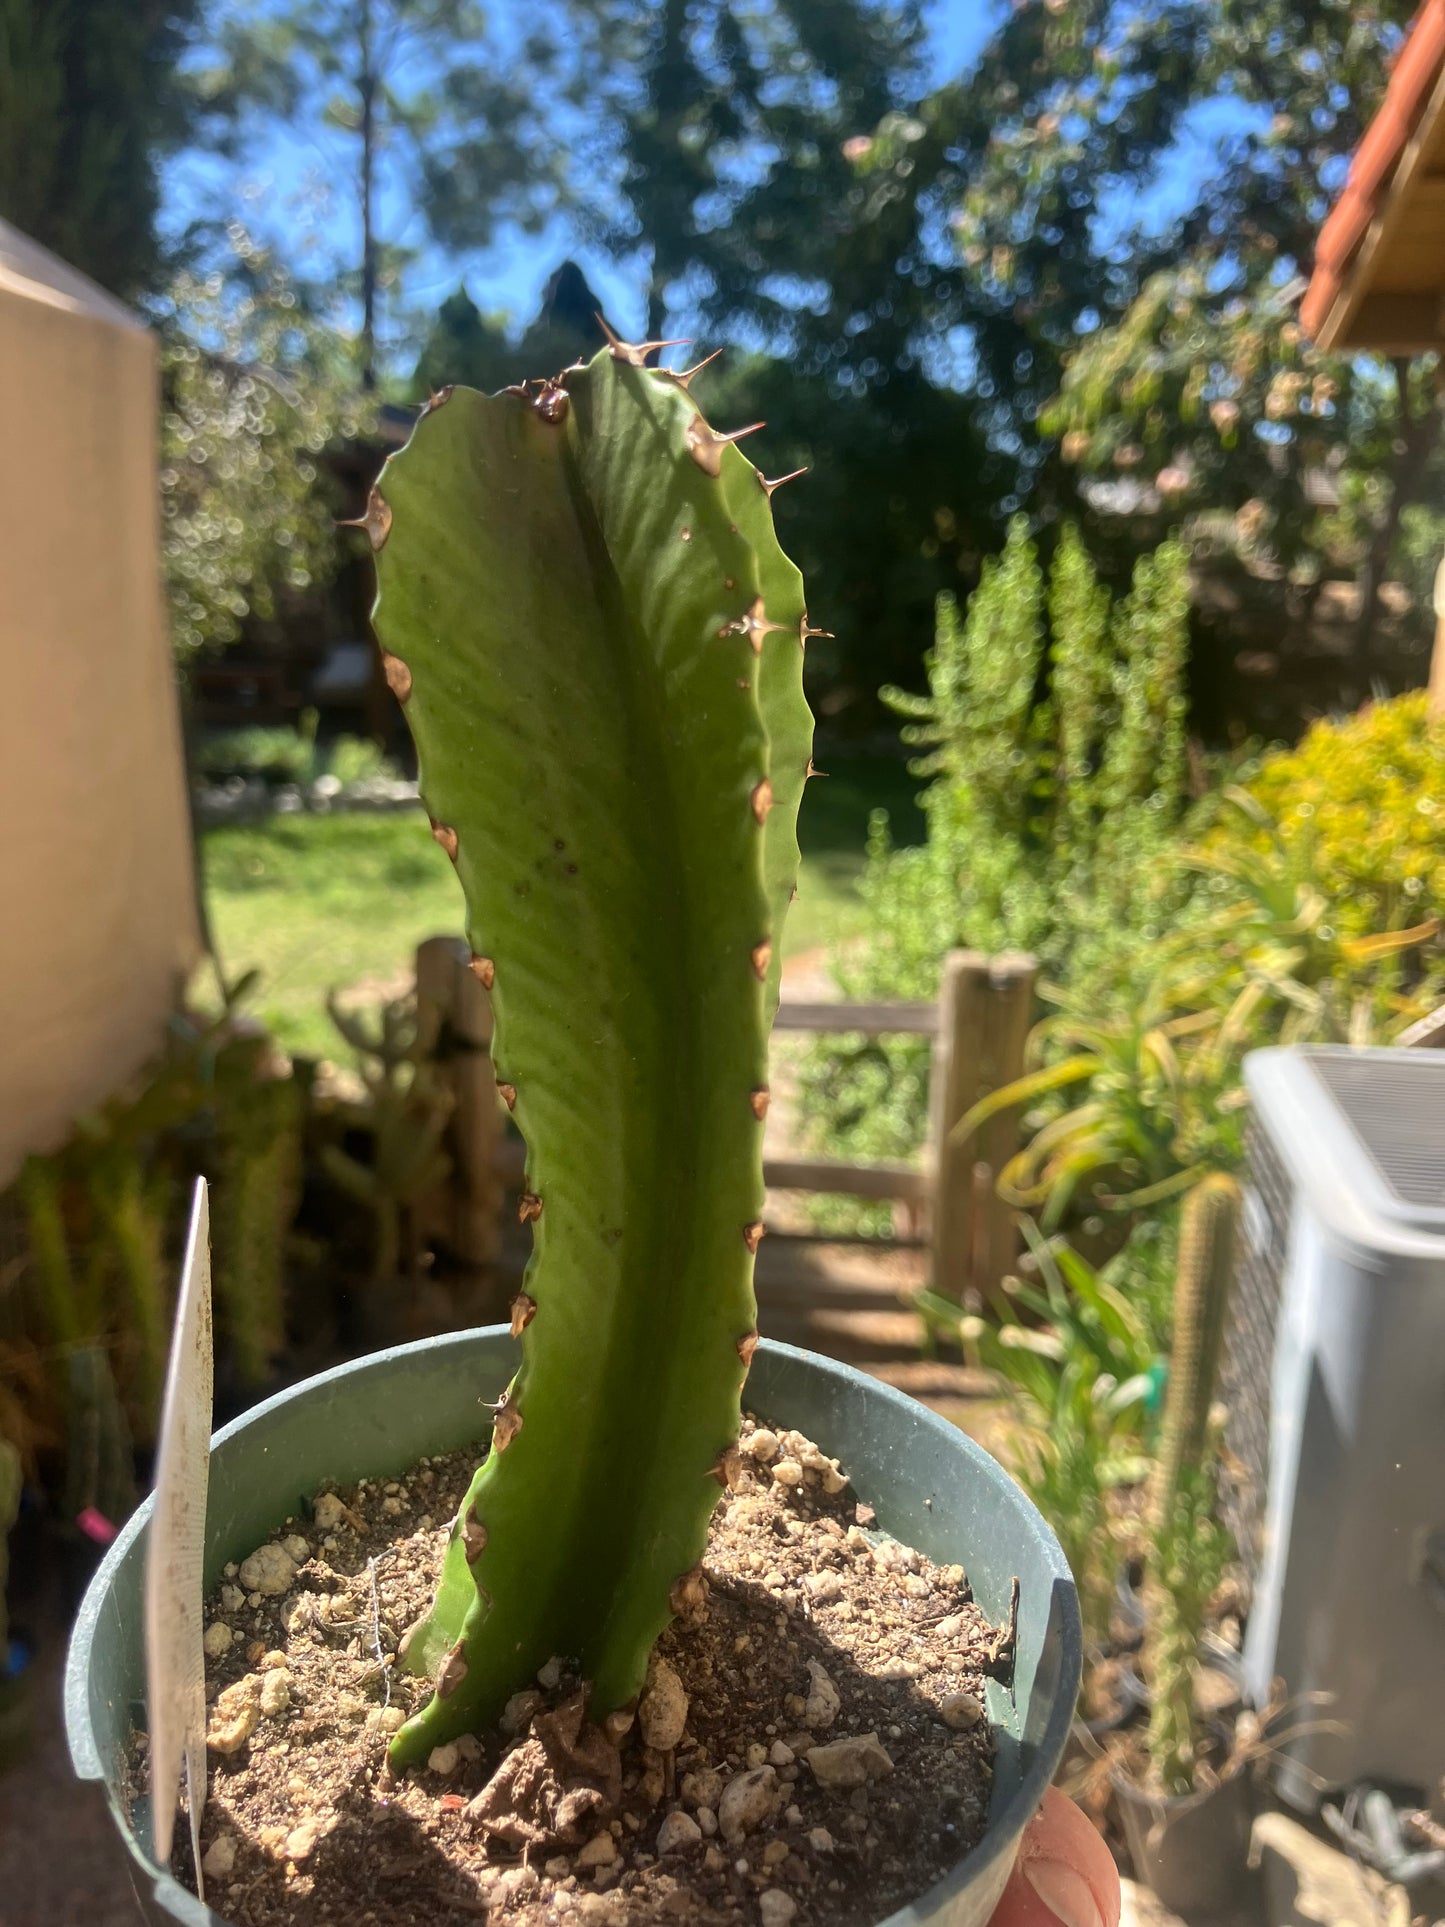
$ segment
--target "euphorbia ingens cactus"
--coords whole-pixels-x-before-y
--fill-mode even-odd
[[[777,998],[780,929],[797,877],[796,809],[810,765],[811,725],[800,674],[809,629],[800,577],[773,535],[769,482],[700,412],[685,375],[646,366],[646,351],[616,341],[588,366],[490,398],[462,388],[433,397],[406,450],[387,465],[364,520],[378,557],[377,631],[389,680],[414,732],[434,835],[462,880],[474,969],[495,999],[494,1073],[528,1145],[522,1216],[533,1223],[534,1253],[512,1315],[523,1357],[453,1532],[437,1597],[405,1656],[437,1689],[392,1745],[398,1765],[488,1718],[554,1653],[580,1666],[599,1720],[638,1694],[655,1638],[693,1589],[710,1517],[737,1446],[741,1391],[756,1340],[752,1271],[761,1225],[768,1030]]]

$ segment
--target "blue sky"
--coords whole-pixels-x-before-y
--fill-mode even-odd
[[[210,211],[217,193],[255,233],[284,232],[291,247],[303,235],[309,257],[318,268],[330,254],[352,262],[359,253],[359,219],[341,185],[348,179],[343,146],[325,135],[280,130],[250,157],[239,190],[234,172],[192,151],[172,161],[163,179],[163,225],[175,236],[198,214]],[[518,327],[536,311],[543,285],[560,260],[569,254],[579,261],[621,328],[639,328],[646,313],[641,275],[580,244],[560,222],[541,235],[507,234],[491,249],[461,258],[426,244],[408,274],[409,299],[423,310],[434,308],[462,282],[483,310],[504,315]],[[978,52],[1004,0],[930,0],[926,7],[932,70],[939,81],[962,72]],[[386,238],[414,245],[422,239],[403,195],[383,190],[380,227]],[[528,0],[497,0],[495,15],[504,31],[524,17]]]
[[[324,281],[328,263],[355,264],[360,252],[359,221],[353,200],[350,143],[325,132],[280,129],[250,156],[239,186],[234,172],[195,152],[181,155],[170,165],[164,180],[163,222],[175,234],[219,196],[256,234],[284,235],[287,253]],[[491,248],[459,258],[427,242],[395,179],[388,183],[383,172],[379,229],[385,239],[421,247],[407,277],[407,297],[415,310],[432,311],[461,283],[480,307],[520,328],[535,312],[544,282],[569,253],[580,262],[619,328],[639,331],[645,318],[642,269],[582,245],[561,220],[540,235],[506,232]],[[1142,195],[1134,191],[1100,195],[1102,230],[1158,226],[1191,202],[1207,173],[1222,133],[1239,126],[1240,110],[1223,101],[1200,104],[1189,118],[1179,143]],[[925,7],[933,78],[939,83],[965,72],[1008,0],[929,0]],[[493,17],[503,37],[526,24],[530,0],[495,0]]]

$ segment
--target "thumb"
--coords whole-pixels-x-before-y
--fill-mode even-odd
[[[1107,1846],[1079,1808],[1055,1788],[1049,1788],[1040,1809],[1023,1836],[1015,1868],[989,1927],[1119,1927],[1120,1891],[1117,1871]]]

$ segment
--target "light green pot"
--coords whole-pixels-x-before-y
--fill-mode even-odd
[[[800,1430],[841,1461],[885,1529],[938,1563],[963,1563],[981,1608],[995,1622],[1007,1617],[1012,1580],[1021,1582],[1013,1692],[989,1683],[988,1702],[998,1741],[989,1826],[982,1842],[924,1895],[889,1917],[883,1927],[984,1927],[1009,1876],[1020,1836],[1056,1770],[1069,1730],[1080,1679],[1081,1633],[1075,1586],[1052,1532],[1002,1468],[963,1433],[905,1396],[849,1368],[789,1346],[764,1341],[755,1357],[747,1387],[747,1407],[771,1424]],[[486,1432],[485,1404],[496,1399],[515,1368],[519,1350],[504,1327],[440,1337],[378,1353],[313,1378],[263,1403],[221,1431],[213,1440],[207,1524],[206,1588],[215,1584],[225,1563],[246,1556],[327,1479],[343,1483],[400,1472],[417,1458],[456,1449]],[[142,1912],[153,1927],[230,1927],[151,1859],[147,1813],[126,1813],[124,1751],[128,1731],[143,1718],[142,1574],[150,1507],[147,1501],[111,1546],[86,1595],[71,1638],[64,1706],[72,1761],[79,1778],[102,1781],[127,1853]]]

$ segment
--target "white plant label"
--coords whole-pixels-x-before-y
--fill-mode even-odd
[[[203,1565],[213,1398],[213,1343],[208,1191],[205,1179],[196,1180],[163,1402],[156,1465],[156,1484],[145,1571],[145,1624],[149,1750],[155,1856],[164,1867],[171,1855],[181,1771],[184,1767],[198,1893],[203,1900],[199,1837],[206,1785],[203,1625]]]

